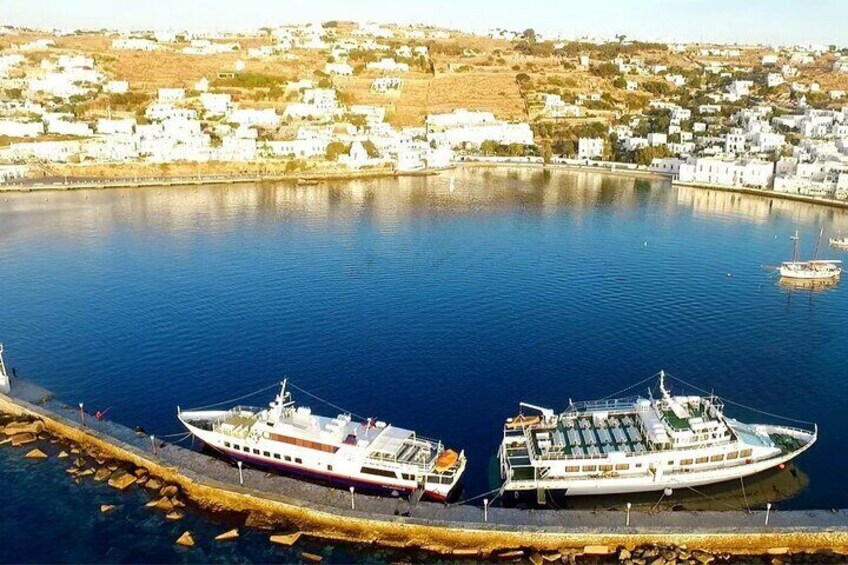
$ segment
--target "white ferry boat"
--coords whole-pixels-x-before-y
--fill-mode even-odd
[[[570,404],[566,411],[558,415],[552,410],[521,403],[522,407],[540,413],[532,416],[521,414],[506,421],[499,453],[504,503],[521,500],[544,504],[549,496],[599,495],[672,490],[738,479],[784,464],[809,448],[817,440],[817,426],[810,430],[771,425],[751,425],[726,417],[722,401],[715,396],[673,396],[665,387],[665,372],[659,374],[660,398],[629,398]]]
[[[819,239],[817,243],[814,259],[805,261],[798,259],[798,247],[800,238],[797,230],[791,239],[794,241],[793,253],[793,257],[791,261],[783,262],[779,268],[779,272],[782,277],[794,279],[809,280],[823,280],[836,279],[840,277],[842,269],[841,267],[842,261],[838,260],[819,260],[818,256],[822,233],[820,232]]]
[[[281,391],[267,409],[239,406],[227,410],[205,411],[179,411],[178,417],[188,430],[208,446],[235,460],[287,474],[393,496],[419,494],[434,500],[447,500],[455,490],[466,467],[465,453],[445,449],[440,442],[418,436],[415,432],[374,420],[354,421],[350,414],[341,414],[334,418],[316,415],[308,407],[295,405],[283,380]]]

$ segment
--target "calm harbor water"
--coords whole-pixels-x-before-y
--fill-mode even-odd
[[[250,185],[0,195],[0,339],[7,345],[7,364],[70,402],[83,401],[91,411],[109,408],[109,418],[162,435],[179,431],[175,406],[192,407],[230,399],[264,387],[286,375],[299,386],[361,415],[374,416],[467,450],[470,462],[464,483],[469,496],[489,490],[488,467],[500,440],[502,420],[516,413],[519,400],[563,410],[568,401],[603,397],[662,370],[737,402],[819,424],[820,442],[797,462],[810,484],[779,508],[844,507],[845,393],[847,282],[821,292],[785,289],[762,268],[790,257],[790,233],[800,229],[804,251],[810,255],[820,227],[826,235],[848,230],[848,214],[839,210],[765,198],[672,187],[665,182],[529,169],[462,169],[436,177],[338,183],[331,186]],[[61,474],[54,481],[48,466],[28,465],[16,453],[0,449],[2,479],[43,485],[38,495],[68,506],[40,519],[40,526],[86,543],[102,525],[96,517],[79,521],[73,509],[91,501]],[[99,553],[68,554],[31,540],[34,560],[91,560]],[[6,508],[21,519],[34,508],[27,490],[6,491]],[[136,559],[131,550],[139,541],[128,536],[111,549],[116,560]],[[170,546],[141,560],[218,559],[174,554]],[[729,414],[751,421],[772,419],[729,406]],[[275,557],[235,552],[220,559],[268,560]],[[10,535],[17,522],[5,516],[0,530]],[[299,396],[315,409],[332,410]],[[248,398],[255,405],[271,398]]]

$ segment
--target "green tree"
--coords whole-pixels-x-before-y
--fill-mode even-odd
[[[370,139],[362,142],[363,147],[367,153],[370,158],[377,158],[380,156],[380,152]]]
[[[335,141],[328,144],[325,155],[327,160],[332,161],[337,160],[339,156],[348,153],[348,149],[347,145],[341,142]]]
[[[485,155],[496,155],[499,150],[499,145],[497,141],[491,140],[486,140],[481,143],[480,147],[480,151]]]

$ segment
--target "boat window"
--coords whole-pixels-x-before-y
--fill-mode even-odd
[[[689,459],[682,459],[680,462],[680,464],[684,466],[688,465],[692,465],[693,461],[691,458]]]
[[[259,455],[259,450],[254,448],[253,451],[254,454]]]
[[[565,472],[570,473],[576,473],[580,470],[579,466],[566,466],[565,468]]]
[[[284,459],[285,461],[289,462],[291,461],[291,457],[289,456],[285,456]]]
[[[752,454],[752,450],[750,449],[745,449],[740,452],[740,457],[745,458],[750,457]]]
[[[363,466],[361,469],[362,473],[368,474],[385,477],[397,478],[396,472],[371,467],[367,467]],[[436,480],[431,482],[437,482]]]
[[[230,443],[228,442],[224,442],[224,446],[227,448],[231,447],[230,446]]]
[[[300,458],[295,458],[295,463],[300,464],[302,464],[302,459]]]
[[[263,456],[268,457],[270,457],[270,452],[266,451],[264,451],[263,454]]]
[[[669,460],[668,463],[669,466],[673,466],[674,464],[674,460]]]
[[[411,474],[403,473],[401,477],[405,480],[414,480],[414,476]]]
[[[248,446],[244,446],[243,449],[244,452],[248,452],[248,453],[250,452],[250,448]]]
[[[729,460],[738,458],[739,454],[738,452],[731,452],[727,454],[726,459],[728,459]]]
[[[280,458],[280,454],[276,453],[273,454],[274,459],[275,459],[279,460]]]
[[[333,467],[332,465],[328,465],[327,468],[328,471],[333,471]]]
[[[451,484],[452,480],[452,477],[448,475],[446,475],[441,477],[441,484]]]
[[[640,468],[642,467],[642,463],[636,463],[635,466],[635,468]]]
[[[724,457],[722,454],[718,454],[710,457],[710,460],[711,462],[715,462],[722,461]]]
[[[595,465],[587,465],[583,467],[583,472],[593,472],[597,471],[597,466]]]
[[[620,471],[629,470],[630,466],[629,464],[618,464],[615,466],[615,470]]]
[[[614,470],[612,465],[601,465],[600,464],[599,469],[602,472],[606,472]]]
[[[702,464],[708,462],[709,458],[707,457],[698,457],[700,458],[696,458],[695,463],[698,464]]]

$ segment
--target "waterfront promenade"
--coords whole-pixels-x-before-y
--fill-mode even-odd
[[[825,548],[839,552],[848,551],[848,510],[823,510],[772,512],[768,526],[764,525],[764,512],[631,512],[630,526],[626,526],[624,511],[526,510],[491,507],[485,516],[481,506],[468,504],[448,505],[369,496],[343,491],[246,468],[240,486],[238,470],[226,462],[173,444],[163,445],[118,424],[89,417],[82,426],[78,406],[54,400],[49,392],[26,381],[14,380],[10,396],[0,395],[0,411],[40,418],[50,431],[71,441],[89,445],[118,459],[147,468],[154,474],[179,485],[192,500],[206,509],[248,512],[270,527],[292,525],[313,536],[332,540],[369,542],[394,547],[419,547],[443,553],[474,550],[483,555],[507,549],[576,550],[590,546],[614,547],[672,543],[714,551],[741,553],[764,553],[770,550],[813,551]]]

